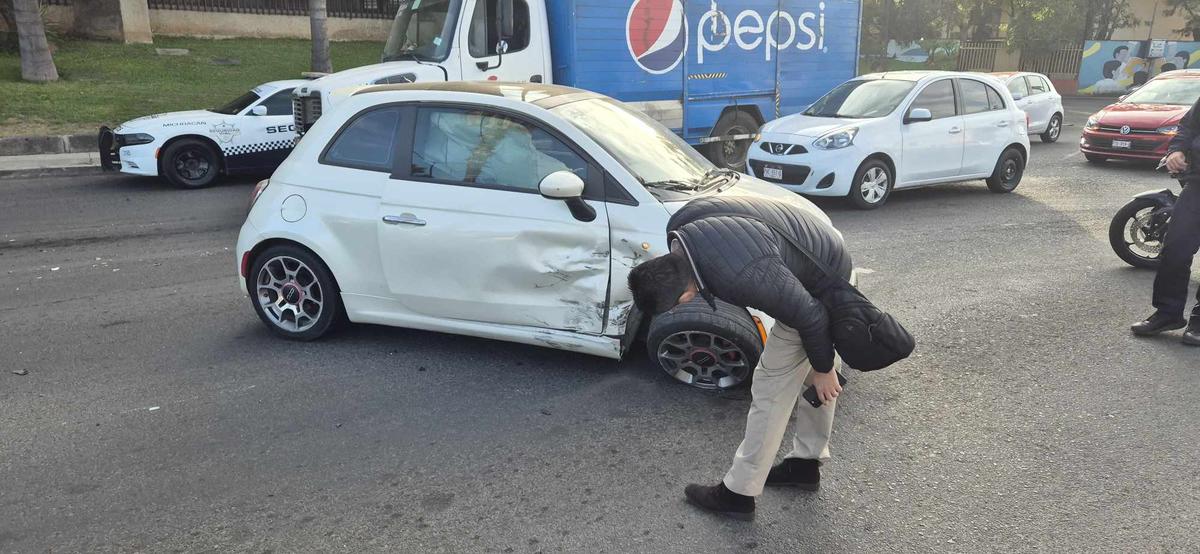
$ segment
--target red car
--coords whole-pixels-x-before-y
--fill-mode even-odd
[[[1177,70],[1160,74],[1129,94],[1088,118],[1081,137],[1080,148],[1088,162],[1101,163],[1109,159],[1142,160],[1158,160],[1165,156],[1169,141],[1177,132],[1180,119],[1200,96],[1200,70]]]

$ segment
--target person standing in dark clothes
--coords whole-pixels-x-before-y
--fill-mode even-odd
[[[1174,207],[1159,258],[1159,266],[1154,283],[1152,303],[1156,311],[1147,319],[1132,326],[1131,331],[1140,336],[1149,336],[1186,327],[1183,337],[1183,344],[1200,347],[1200,290],[1197,294],[1197,304],[1191,312],[1190,321],[1184,318],[1191,276],[1192,261],[1200,247],[1200,178],[1189,185],[1185,185]],[[1200,152],[1200,99],[1195,103],[1178,124],[1178,131],[1169,144],[1166,165],[1171,174],[1193,171]]]
[[[760,198],[720,196],[694,199],[677,212],[668,223],[669,254],[648,261],[630,270],[629,284],[636,305],[644,314],[660,314],[699,295],[713,303],[717,298],[733,305],[758,309],[776,320],[752,380],[752,397],[744,437],[723,480],[714,486],[688,485],[684,491],[689,501],[703,509],[741,519],[753,518],[756,498],[765,486],[790,486],[812,491],[819,487],[821,461],[828,458],[836,401],[842,389],[835,369],[841,365],[832,341],[829,316],[820,291],[830,282],[824,272],[789,241],[796,240],[841,277],[853,281],[852,263],[840,233],[833,228],[825,214],[810,203],[794,204]],[[793,447],[780,464],[773,465],[794,408],[796,419]],[[823,404],[816,409],[805,400],[795,407],[803,390],[812,384]]]

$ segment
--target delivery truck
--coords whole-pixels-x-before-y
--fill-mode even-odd
[[[759,126],[772,119],[800,111],[824,93],[856,74],[862,0],[401,0],[379,63],[329,74],[297,87],[293,94],[296,129],[301,136],[319,117],[346,96],[348,88],[363,85],[435,81],[479,80],[552,83],[590,90],[628,102],[694,144],[719,165],[742,170],[750,143]]]

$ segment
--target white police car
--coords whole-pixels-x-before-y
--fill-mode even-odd
[[[262,84],[220,108],[164,113],[139,118],[123,123],[115,129],[100,128],[99,143],[102,168],[136,175],[161,176],[179,187],[196,188],[211,185],[221,174],[270,173],[284,160],[293,148],[295,133],[291,95],[294,88],[306,82],[302,80],[282,80]]]

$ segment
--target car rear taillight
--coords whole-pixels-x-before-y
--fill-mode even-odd
[[[269,184],[270,180],[268,179],[264,179],[256,184],[253,191],[248,205],[247,212],[251,210],[257,201]]]

